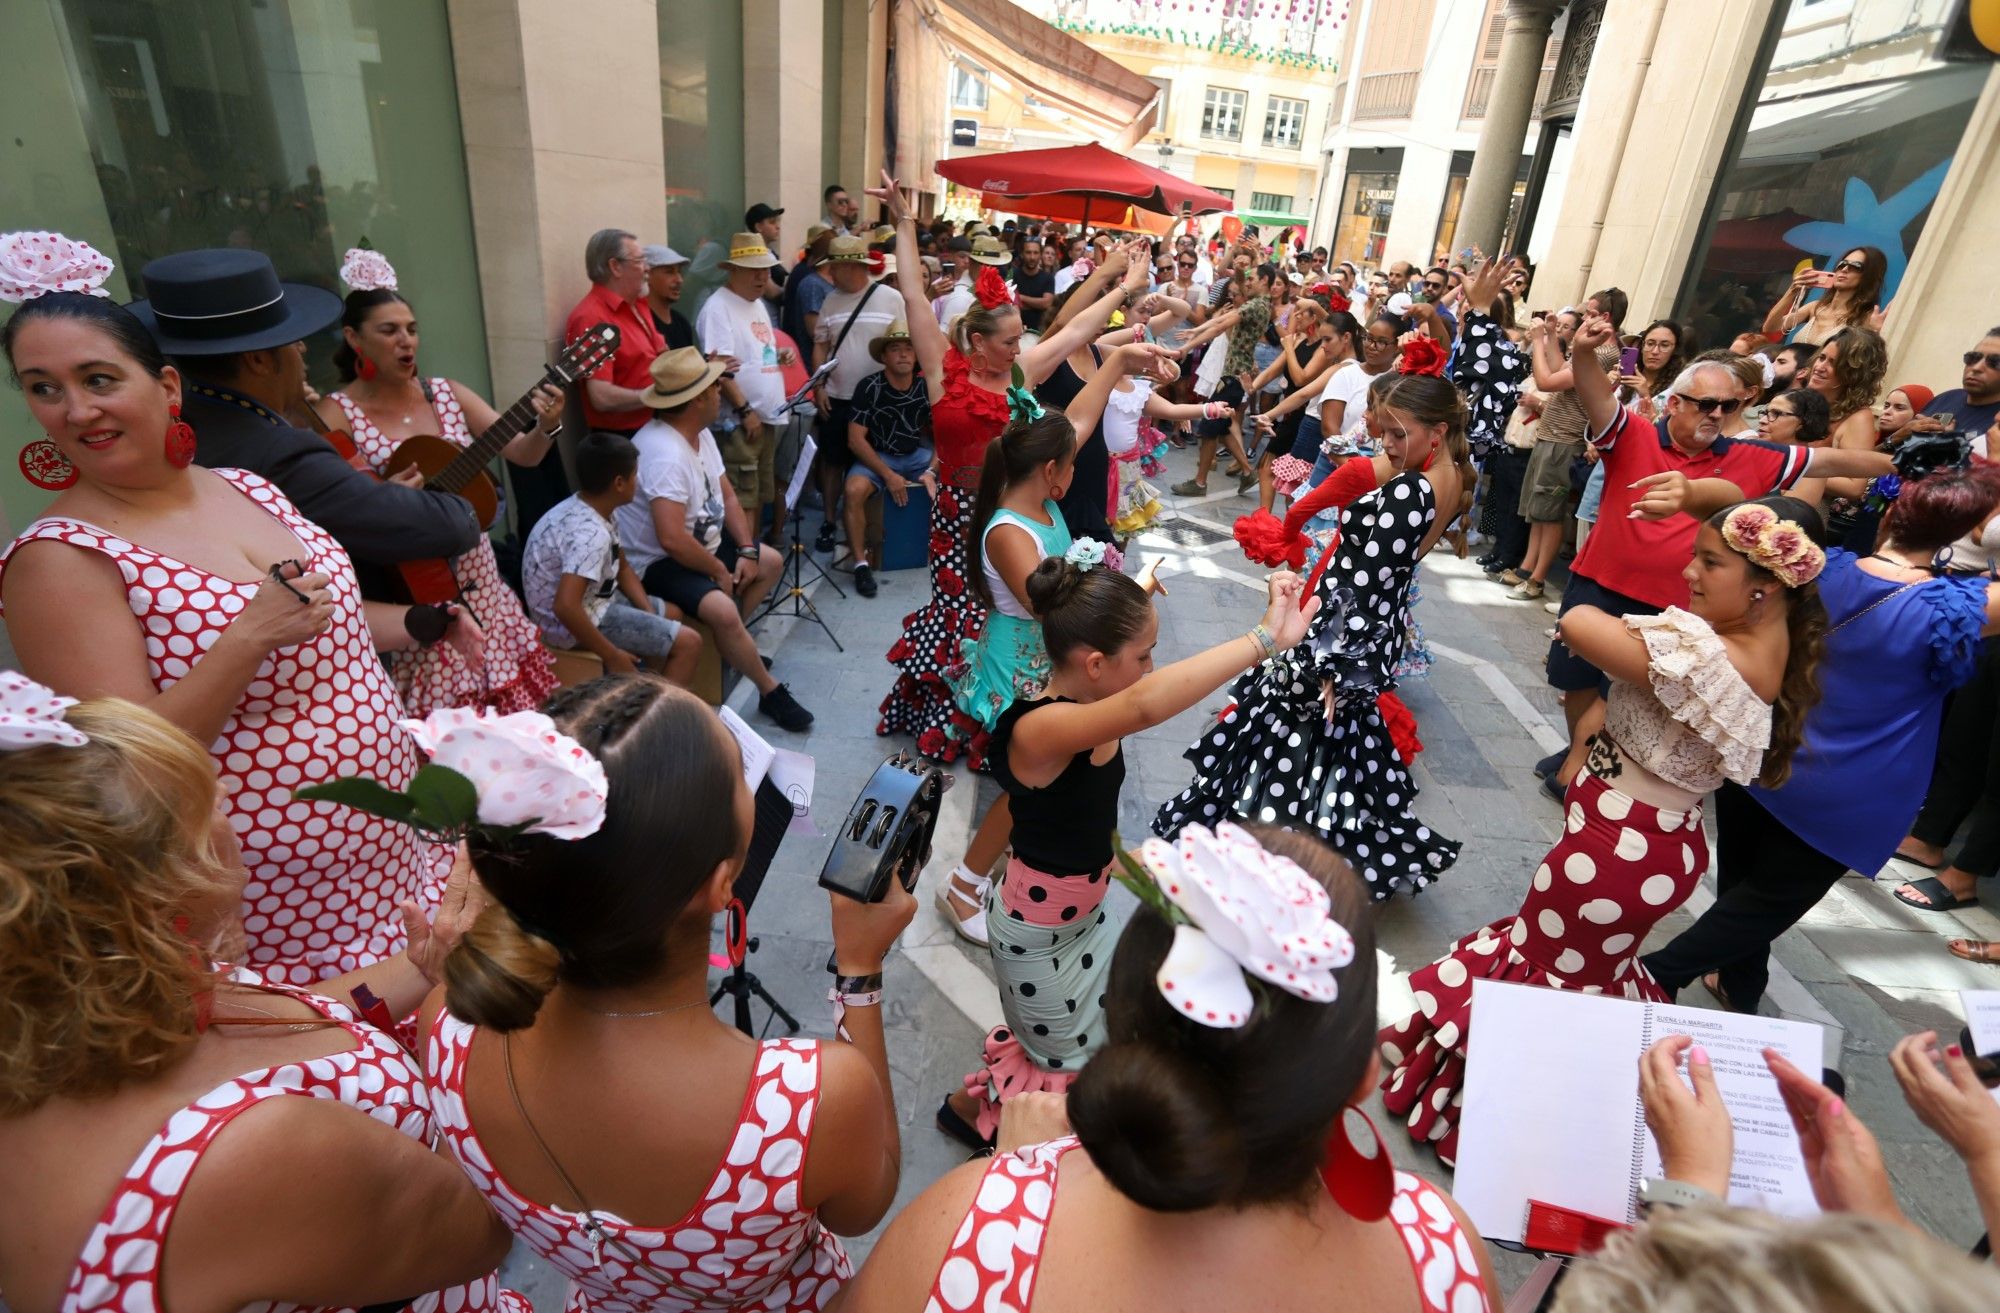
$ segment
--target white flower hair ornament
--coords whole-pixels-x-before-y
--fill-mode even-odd
[[[339,276],[342,282],[354,291],[369,291],[381,289],[397,290],[397,276],[389,261],[378,251],[365,247],[358,247],[347,250],[339,270]]]
[[[1107,552],[1106,545],[1094,539],[1086,537],[1074,540],[1064,554],[1064,559],[1081,571],[1086,572],[1105,563]]]
[[[90,742],[86,733],[65,721],[65,711],[78,700],[63,696],[17,672],[0,672],[0,753],[48,746],[81,747]]]
[[[1225,821],[1213,831],[1197,825],[1186,826],[1176,843],[1150,838],[1135,854],[1120,854],[1126,872],[1119,877],[1139,898],[1175,924],[1173,944],[1155,974],[1160,993],[1179,1014],[1214,1028],[1239,1028],[1249,1023],[1255,1006],[1252,977],[1309,1001],[1327,1004],[1339,997],[1335,971],[1352,963],[1356,950],[1352,935],[1332,918],[1330,897],[1320,882],[1291,860],[1264,850],[1247,832]]]
[[[425,718],[400,722],[430,759],[401,793],[363,777],[349,777],[296,790],[297,798],[335,802],[409,825],[428,838],[453,843],[475,830],[492,840],[525,833],[542,833],[561,840],[581,839],[597,832],[605,820],[608,786],[601,762],[539,712],[522,712],[501,716],[488,709],[449,708]]]
[[[48,231],[22,231],[0,235],[0,300],[23,303],[54,291],[75,292],[101,297],[111,295],[102,286],[113,270],[112,262],[88,244]]]

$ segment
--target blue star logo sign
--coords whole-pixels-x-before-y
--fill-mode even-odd
[[[1881,300],[1886,304],[1895,293],[1908,261],[1902,234],[1907,225],[1935,199],[1952,161],[1948,156],[1887,199],[1878,201],[1872,186],[1860,178],[1850,177],[1845,186],[1843,218],[1839,222],[1816,220],[1795,226],[1784,234],[1784,240],[1798,249],[1833,260],[1858,246],[1873,246],[1883,251],[1888,260]]]

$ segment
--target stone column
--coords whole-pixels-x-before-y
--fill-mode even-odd
[[[823,186],[834,179],[822,179],[822,131],[838,131],[838,125],[823,124],[824,5],[817,3],[782,3],[778,0],[744,0],[744,195],[746,207],[761,201],[784,209],[779,254],[788,260],[790,251],[803,242],[807,226],[817,222],[823,210]],[[863,179],[839,179],[859,201]]]
[[[1504,234],[1509,201],[1525,143],[1547,42],[1563,0],[1508,0],[1503,38],[1481,133],[1462,203],[1455,246],[1475,245],[1494,255]]]

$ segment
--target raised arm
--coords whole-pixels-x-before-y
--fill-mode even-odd
[[[1178,377],[1167,349],[1157,344],[1129,343],[1118,348],[1106,357],[1064,412],[1076,430],[1075,445],[1079,450],[1099,424],[1111,393],[1119,381],[1128,375],[1147,371],[1164,384]]]
[[[942,397],[947,340],[933,313],[923,279],[922,262],[913,217],[905,204],[898,181],[883,169],[881,187],[866,189],[866,194],[879,200],[889,213],[896,230],[896,284],[905,306],[904,317],[933,405]]]
[[[1809,268],[1795,276],[1785,294],[1780,297],[1767,314],[1762,326],[1763,333],[1769,339],[1775,340],[1801,323],[1812,313],[1811,307],[1802,303],[1805,293],[1818,285],[1819,271]]]
[[[1142,287],[1145,274],[1144,266],[1128,262],[1125,279],[1120,288],[1106,293],[1076,312],[1069,322],[1051,336],[1045,337],[1021,357],[1021,365],[1031,387],[1044,381],[1062,360],[1100,334],[1113,312],[1129,303],[1136,290],[1133,285],[1135,272]],[[1074,306],[1078,298],[1073,294],[1068,305]]]
[[[1584,407],[1590,431],[1599,434],[1616,419],[1620,408],[1613,381],[1599,365],[1596,355],[1598,347],[1613,339],[1615,331],[1607,316],[1595,316],[1585,320],[1572,339],[1570,368],[1566,371],[1571,377],[1577,397]],[[1542,379],[1540,348],[1538,343],[1536,375],[1539,387]],[[1885,457],[1883,464],[1885,473],[1888,467]]]

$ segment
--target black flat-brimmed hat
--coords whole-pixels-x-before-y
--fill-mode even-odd
[[[260,252],[240,249],[207,249],[176,253],[151,261],[141,271],[147,297],[127,307],[152,331],[162,351],[169,356],[217,356],[284,346],[331,326],[342,314],[341,298],[329,291],[303,284],[281,282],[269,257]]]

